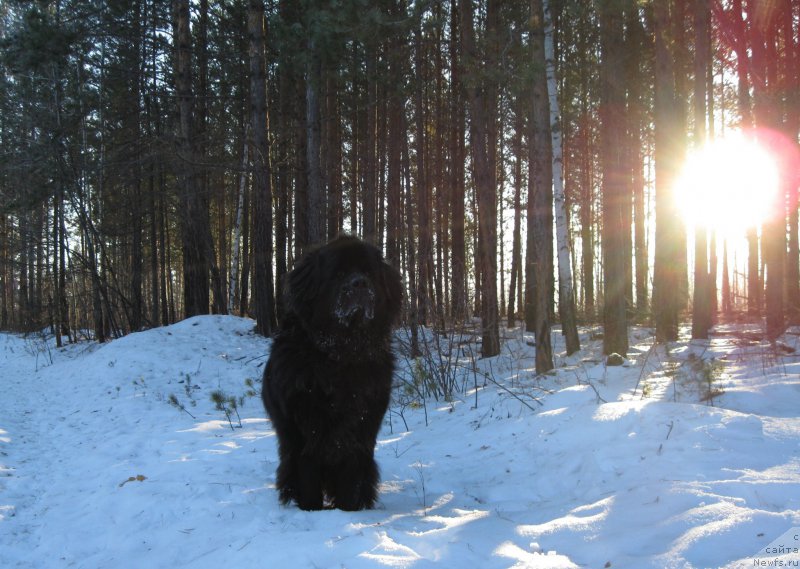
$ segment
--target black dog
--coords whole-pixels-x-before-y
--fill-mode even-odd
[[[278,436],[280,463],[277,473],[277,485],[283,505],[293,500],[304,510],[322,510],[326,498],[331,506],[345,510],[357,510],[373,507],[380,475],[373,456],[377,434],[389,403],[394,361],[390,346],[391,327],[400,310],[402,297],[401,280],[397,271],[384,262],[378,249],[353,237],[340,237],[308,254],[288,276],[281,327],[273,342],[271,354],[264,374],[262,399]]]

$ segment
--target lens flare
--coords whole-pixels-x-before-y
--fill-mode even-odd
[[[689,154],[675,187],[676,206],[689,226],[706,227],[731,236],[744,234],[747,229],[761,224],[777,209],[779,202],[779,177],[777,160],[767,145],[754,135],[735,133],[713,141]]]

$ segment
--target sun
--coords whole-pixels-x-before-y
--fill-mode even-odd
[[[689,154],[675,186],[675,197],[678,210],[689,227],[705,227],[730,236],[743,235],[747,229],[757,227],[768,218],[776,203],[778,192],[778,168],[774,159],[764,146],[752,137],[737,132],[715,140]]]

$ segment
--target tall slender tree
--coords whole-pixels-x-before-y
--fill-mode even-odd
[[[558,102],[552,17],[549,0],[543,0],[544,26],[544,52],[549,106],[553,170],[553,191],[555,208],[556,240],[558,255],[559,308],[562,326],[562,333],[565,337],[567,354],[570,355],[580,349],[580,341],[578,335],[568,231],[567,211],[564,184],[561,115]]]
[[[482,345],[481,352],[483,357],[495,356],[500,353],[499,316],[497,285],[497,214],[495,174],[492,167],[489,144],[491,131],[495,119],[494,110],[488,104],[495,88],[487,73],[493,64],[493,54],[489,49],[485,60],[481,60],[476,44],[472,0],[461,0],[460,12],[463,50],[473,75],[465,85],[470,112],[470,139],[473,176],[478,204],[479,259],[482,288]],[[490,0],[487,6],[486,35],[497,34],[497,9],[496,0]]]
[[[544,373],[554,367],[552,347],[549,291],[549,275],[553,272],[548,249],[552,249],[552,242],[548,237],[551,221],[552,201],[549,196],[552,183],[552,145],[546,71],[544,62],[544,8],[541,0],[530,0],[531,22],[530,46],[532,61],[537,62],[532,68],[531,103],[528,140],[529,156],[529,168],[526,267],[525,275],[526,285],[526,330],[534,332],[536,340],[536,373]]]
[[[321,167],[321,154],[320,93],[322,86],[322,66],[316,34],[316,26],[310,21],[308,25],[306,76],[306,113],[305,117],[306,135],[306,155],[308,208],[305,214],[308,219],[306,245],[317,245],[324,241],[326,234],[325,226],[326,218],[323,177]],[[306,18],[312,19],[313,11]]]
[[[451,216],[452,280],[452,312],[453,320],[458,323],[464,322],[468,315],[467,300],[467,280],[465,222],[465,195],[466,191],[465,174],[465,113],[463,75],[463,52],[461,36],[462,18],[457,2],[462,0],[450,0],[450,39],[451,81],[450,128],[450,185],[449,192]]]
[[[631,189],[625,182],[624,162],[619,141],[624,139],[624,122],[625,90],[620,78],[624,76],[623,14],[621,3],[616,0],[600,0],[599,6],[602,61],[601,67],[601,151],[603,174],[603,200],[602,204],[603,220],[603,259],[604,305],[603,313],[604,335],[603,349],[606,354],[617,353],[624,356],[628,349],[627,319],[625,289],[626,276],[623,243],[623,231],[630,231],[630,226],[624,225],[624,208]]]
[[[694,143],[696,148],[702,147],[706,140],[707,67],[710,48],[709,10],[708,0],[694,0],[693,15],[695,37],[694,70]],[[692,328],[692,337],[707,339],[711,323],[712,301],[711,297],[712,289],[710,280],[708,246],[708,228],[701,223],[694,227],[695,247],[693,315]]]
[[[678,337],[680,298],[680,256],[678,216],[672,197],[672,185],[677,173],[678,122],[675,97],[675,72],[674,61],[671,51],[671,18],[669,2],[654,2],[653,7],[653,26],[655,53],[654,123],[655,135],[654,147],[655,170],[656,216],[653,303],[653,308],[657,339],[662,342],[675,341]]]
[[[272,189],[269,157],[268,126],[265,60],[265,45],[266,41],[263,0],[249,0],[248,23],[250,70],[250,78],[251,129],[253,140],[253,237],[253,280],[257,328],[261,334],[269,335],[276,326],[276,318],[274,306],[272,214]]]
[[[210,266],[206,246],[209,240],[209,213],[200,191],[198,180],[194,130],[195,126],[194,99],[192,87],[192,40],[190,30],[190,4],[188,0],[173,0],[174,22],[173,38],[175,49],[175,83],[179,114],[179,142],[178,169],[180,173],[180,191],[181,237],[183,256],[183,286],[184,312],[187,317],[200,314],[207,314],[209,310],[209,274]]]

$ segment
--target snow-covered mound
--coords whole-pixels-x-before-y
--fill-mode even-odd
[[[57,350],[48,342],[0,334],[0,568],[359,567],[544,567],[752,567],[767,559],[800,562],[779,538],[800,524],[800,362],[797,333],[784,336],[782,348],[760,342],[751,330],[721,327],[715,340],[655,347],[646,329],[633,330],[630,358],[624,367],[605,367],[596,341],[584,334],[581,354],[561,359],[557,374],[536,379],[530,337],[513,330],[501,357],[480,361],[458,355],[467,386],[478,385],[450,401],[414,400],[409,386],[420,379],[421,363],[401,362],[402,385],[375,450],[383,480],[378,510],[349,513],[334,510],[312,513],[279,506],[273,484],[277,459],[275,438],[257,395],[270,342],[253,334],[252,320],[208,315],[104,344],[84,344]]]

